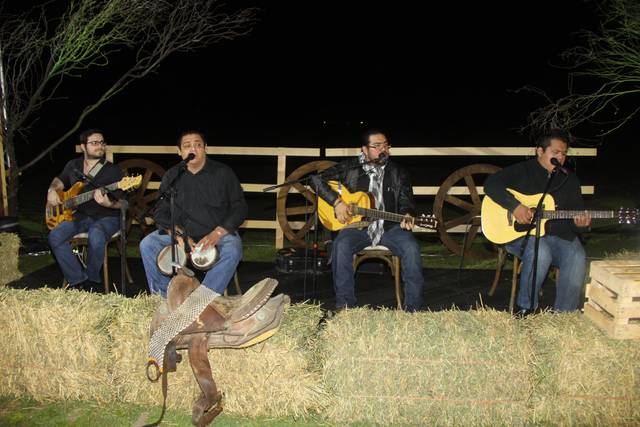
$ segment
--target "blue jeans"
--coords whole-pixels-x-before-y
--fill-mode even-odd
[[[404,310],[411,311],[421,310],[423,303],[424,278],[419,246],[411,231],[403,230],[398,224],[385,231],[379,244],[388,247],[394,254],[400,258],[402,280],[404,284]],[[372,244],[366,229],[361,230],[355,229],[344,229],[339,232],[332,245],[331,254],[331,261],[334,285],[334,289],[336,296],[336,307],[356,307],[353,261],[354,254]]]
[[[100,272],[103,264],[106,244],[110,239],[120,228],[120,219],[116,216],[111,217],[93,218],[89,217],[72,221],[66,221],[58,225],[49,233],[48,240],[54,256],[70,286],[74,286],[88,279],[97,283],[101,282]],[[70,241],[75,234],[88,232],[88,248],[86,273],[83,269],[77,257],[72,251]]]
[[[538,307],[538,295],[551,265],[559,267],[559,278],[556,284],[556,297],[554,305],[554,309],[558,311],[573,311],[579,308],[586,271],[586,257],[584,249],[578,237],[572,241],[568,241],[556,236],[547,235],[540,238],[536,276],[536,282],[533,305],[531,302],[531,283],[532,279],[535,237],[531,236],[528,240],[524,255],[520,256],[522,237],[504,246],[508,252],[522,259],[522,269],[520,275],[517,305],[523,309],[534,309]]]
[[[202,284],[220,294],[224,293],[236,270],[238,264],[242,258],[243,254],[242,242],[237,232],[223,235],[218,242],[217,247],[219,258],[212,268],[208,270]],[[150,292],[158,293],[166,299],[167,289],[171,278],[161,272],[157,264],[157,258],[160,251],[171,243],[171,237],[167,234],[160,234],[158,230],[146,236],[140,243],[140,252],[143,263]]]

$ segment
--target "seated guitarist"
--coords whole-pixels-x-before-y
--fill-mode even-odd
[[[401,272],[404,285],[405,304],[404,309],[408,311],[414,311],[422,309],[424,283],[422,262],[419,245],[411,232],[414,223],[415,209],[411,182],[408,173],[394,162],[388,160],[390,146],[384,133],[376,130],[369,130],[363,136],[360,153],[358,158],[346,160],[335,166],[336,175],[330,176],[325,174],[323,179],[314,176],[314,184],[318,189],[319,196],[334,207],[336,218],[343,224],[349,223],[353,213],[343,199],[327,184],[326,180],[337,180],[351,192],[368,192],[373,195],[376,205],[370,207],[407,216],[401,223],[379,220],[372,221],[367,227],[362,229],[345,227],[339,231],[332,244],[331,261],[337,310],[356,306],[354,287],[354,271],[352,265],[354,254],[370,245],[384,245],[401,259]]]
[[[112,199],[111,196],[100,191],[94,191],[93,198],[84,203],[78,205],[73,215],[73,220],[60,222],[49,234],[48,240],[56,260],[70,286],[89,291],[94,288],[100,289],[101,283],[100,274],[104,258],[105,244],[120,227],[119,213],[120,201]],[[47,207],[57,206],[64,202],[58,193],[83,180],[83,175],[90,177],[92,182],[85,182],[80,192],[85,193],[100,187],[109,185],[122,179],[124,174],[121,169],[104,159],[106,142],[101,130],[90,129],[80,133],[80,145],[83,155],[68,162],[61,173],[51,181],[47,194]],[[88,232],[88,253],[86,269],[83,269],[78,259],[73,253],[69,243],[73,236],[84,232]]]
[[[504,246],[508,252],[521,258],[522,264],[517,301],[520,315],[527,314],[538,307],[538,294],[551,265],[559,266],[559,278],[557,283],[554,309],[558,311],[572,311],[579,308],[586,267],[586,255],[579,236],[580,232],[587,231],[592,219],[586,214],[580,215],[568,220],[551,220],[546,222],[545,235],[540,238],[537,261],[535,292],[531,301],[531,282],[533,278],[533,269],[535,238],[535,230],[530,237],[520,237]],[[512,213],[516,221],[521,224],[530,224],[533,217],[533,209],[520,203],[506,188],[528,195],[543,194],[549,178],[553,174],[549,192],[556,204],[556,209],[580,211],[584,209],[580,183],[577,177],[563,166],[565,162],[571,138],[567,132],[559,129],[551,129],[539,137],[536,143],[536,158],[512,165],[488,177],[484,186],[485,193],[495,202]],[[560,165],[555,173],[556,166],[551,162],[556,160]]]

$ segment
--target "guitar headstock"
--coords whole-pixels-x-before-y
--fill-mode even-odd
[[[637,224],[639,216],[640,210],[631,208],[625,208],[621,207],[618,211],[618,222],[621,224]]]
[[[127,176],[121,179],[118,183],[118,189],[124,190],[125,191],[133,189],[139,187],[141,184],[142,179],[142,175],[137,175],[133,176]]]
[[[415,225],[425,228],[434,229],[438,228],[437,227],[438,222],[434,215],[432,213],[431,215],[421,214],[420,216],[416,217],[414,221]]]

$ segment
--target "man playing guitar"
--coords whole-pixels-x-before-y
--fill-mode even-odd
[[[86,290],[100,287],[100,273],[103,262],[106,242],[119,230],[120,224],[119,213],[120,201],[100,191],[93,191],[93,198],[76,207],[71,220],[64,220],[55,226],[49,234],[48,240],[56,260],[70,286]],[[121,180],[123,176],[121,169],[104,159],[106,142],[101,130],[91,128],[81,133],[79,139],[83,156],[69,161],[59,175],[53,178],[47,193],[47,209],[54,209],[62,204],[60,193],[79,181],[83,181],[84,176],[91,177],[90,182],[84,182],[83,190],[95,190]],[[76,234],[88,232],[88,255],[86,269],[83,269],[78,259],[73,253],[69,242]]]
[[[358,158],[346,160],[335,166],[333,176],[325,173],[322,178],[314,176],[314,183],[320,197],[334,208],[337,220],[342,224],[350,222],[353,214],[338,192],[334,191],[328,184],[328,180],[335,180],[347,187],[350,192],[368,192],[372,194],[376,204],[375,209],[405,215],[407,217],[399,223],[380,219],[371,221],[366,228],[345,227],[341,229],[333,241],[331,252],[331,261],[337,309],[356,306],[354,287],[354,272],[352,264],[354,254],[368,246],[382,245],[390,249],[401,261],[401,272],[404,285],[405,304],[404,309],[410,312],[422,309],[424,283],[422,263],[419,246],[411,231],[413,227],[416,210],[413,198],[412,186],[407,172],[394,162],[388,160],[390,146],[385,134],[376,130],[370,130],[364,134],[361,145],[361,152]]]
[[[558,311],[572,311],[579,308],[586,268],[586,259],[585,252],[578,234],[589,229],[592,219],[585,210],[585,215],[577,215],[570,219],[563,219],[546,222],[545,236],[540,237],[537,262],[535,290],[532,301],[531,283],[533,276],[533,269],[535,238],[535,229],[531,231],[532,235],[520,237],[506,244],[505,249],[510,253],[521,258],[522,264],[517,301],[521,314],[526,314],[538,307],[538,295],[549,268],[552,264],[559,267],[559,278],[557,284],[554,309]],[[536,143],[536,158],[512,165],[488,177],[484,185],[485,192],[494,202],[511,212],[517,224],[530,224],[535,213],[531,206],[524,206],[508,189],[527,195],[542,194],[550,178],[551,180],[548,193],[552,196],[558,209],[584,210],[580,183],[576,175],[564,166],[571,137],[567,132],[559,129],[551,129],[539,137]]]

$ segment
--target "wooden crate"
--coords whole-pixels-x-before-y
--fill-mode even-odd
[[[590,272],[591,280],[586,289],[586,300],[584,311],[585,315],[612,338],[625,339],[633,338],[640,339],[640,261],[615,261],[595,261],[591,263]]]

